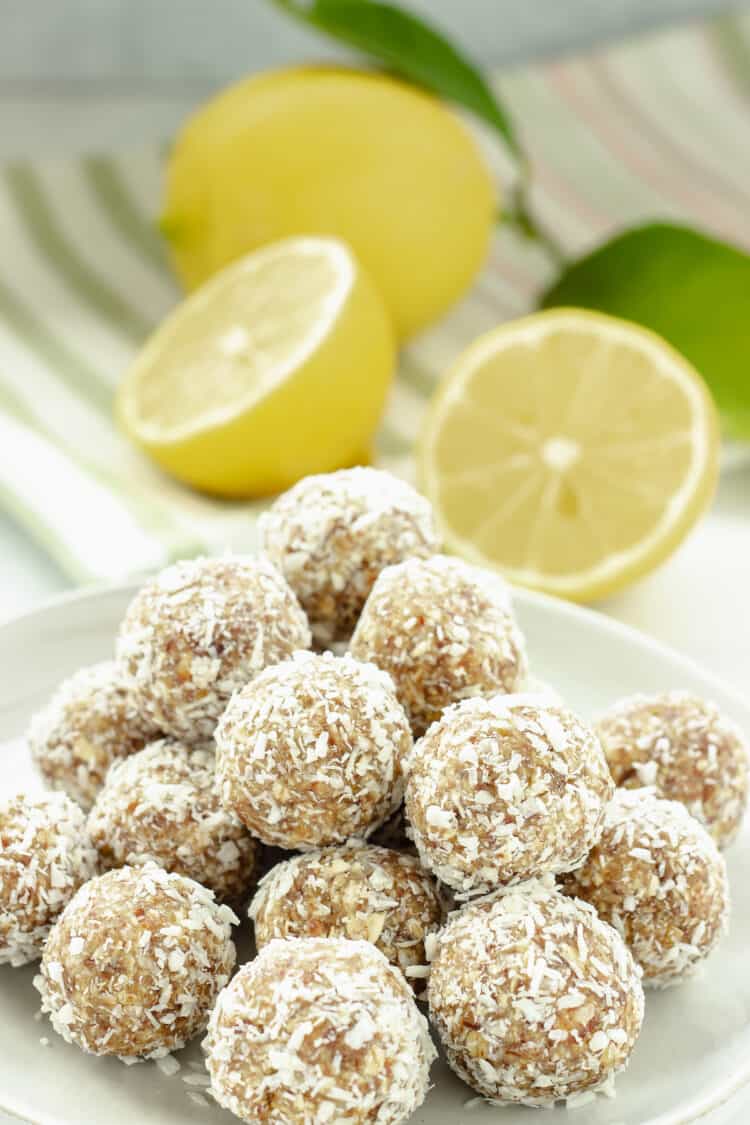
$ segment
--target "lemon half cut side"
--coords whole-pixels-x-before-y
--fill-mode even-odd
[[[592,600],[613,592],[654,568],[672,552],[706,507],[714,491],[718,466],[718,428],[715,408],[704,382],[691,365],[658,336],[632,323],[584,310],[556,308],[505,324],[479,338],[458,359],[446,375],[428,411],[418,450],[420,483],[433,504],[448,548],[478,564],[499,569],[513,582],[574,600]]]
[[[352,464],[367,447],[377,426],[394,369],[395,349],[392,329],[383,301],[347,246],[333,238],[300,237],[273,244],[252,253],[223,269],[181,303],[154,332],[125,376],[118,395],[118,412],[125,430],[163,468],[182,481],[207,491],[228,496],[257,496],[285,488],[302,476]]]

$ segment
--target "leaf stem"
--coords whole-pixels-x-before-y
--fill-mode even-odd
[[[527,160],[522,158],[517,182],[512,191],[500,217],[500,221],[513,228],[525,238],[536,243],[546,254],[552,265],[559,269],[566,265],[566,254],[557,239],[546,230],[534,216],[529,203],[529,195],[531,175]]]

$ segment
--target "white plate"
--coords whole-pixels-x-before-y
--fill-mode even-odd
[[[750,869],[747,829],[728,857],[734,899],[731,934],[708,963],[702,977],[683,986],[648,996],[645,1026],[628,1071],[618,1080],[616,1100],[601,1099],[571,1114],[563,1108],[537,1115],[544,1125],[685,1125],[721,1104],[750,1079]],[[128,1068],[114,1060],[89,1058],[57,1038],[46,1023],[34,1022],[38,996],[32,986],[34,966],[19,970],[0,966],[0,1107],[35,1125],[163,1125],[199,1121],[205,1125],[236,1120],[225,1112],[192,1104],[180,1076],[167,1078],[151,1063]],[[681,686],[713,699],[749,732],[750,710],[739,698],[684,659],[643,636],[600,615],[536,595],[518,591],[515,600],[536,675],[554,685],[573,708],[590,717],[622,694]],[[1,751],[0,796],[35,784],[21,738],[29,718],[59,680],[81,666],[107,657],[132,588],[122,587],[63,599],[0,627],[0,745]],[[535,1111],[467,1105],[473,1094],[441,1065],[434,1070],[435,1087],[411,1125],[530,1125]],[[195,1043],[180,1057],[199,1060],[199,1047]],[[39,1045],[42,1035],[50,1037],[49,1049]]]

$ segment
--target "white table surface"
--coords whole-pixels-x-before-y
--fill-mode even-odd
[[[729,456],[712,509],[680,549],[658,572],[599,607],[605,612],[656,637],[688,655],[743,693],[750,691],[750,450]],[[122,145],[141,143],[168,135],[190,106],[205,93],[205,86],[180,86],[144,94],[125,89],[85,97],[81,90],[23,90],[0,85],[0,159],[111,146],[112,136]],[[10,519],[0,513],[0,621],[71,587],[71,583]],[[705,1125],[743,1125],[750,1116],[750,1090],[706,1118]],[[0,1113],[0,1125],[10,1125],[11,1119]]]

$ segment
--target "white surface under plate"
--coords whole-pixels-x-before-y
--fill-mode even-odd
[[[731,933],[709,961],[701,977],[667,992],[648,995],[645,1025],[628,1071],[618,1079],[616,1099],[603,1098],[574,1111],[561,1107],[549,1112],[471,1104],[473,1094],[441,1064],[433,1070],[434,1088],[410,1125],[529,1125],[536,1115],[546,1125],[687,1125],[717,1107],[750,1080],[750,854],[747,828],[728,855],[733,897]],[[0,1108],[36,1125],[170,1125],[195,1121],[208,1125],[235,1120],[228,1113],[192,1102],[182,1076],[190,1073],[189,1061],[201,1060],[198,1043],[181,1053],[181,1074],[168,1079],[152,1062],[128,1068],[117,1061],[88,1057],[61,1041],[45,1022],[36,1022],[37,995],[31,984],[35,968],[0,968]],[[712,698],[750,732],[750,709],[738,697],[684,659],[608,618],[536,595],[518,591],[515,604],[528,641],[534,675],[553,684],[573,708],[590,717],[624,693],[681,686]],[[132,590],[120,588],[66,598],[0,627],[0,754],[0,796],[35,785],[21,737],[29,718],[61,678],[86,664],[110,655],[116,628]],[[47,1050],[40,1043],[40,1037],[50,1038]]]

